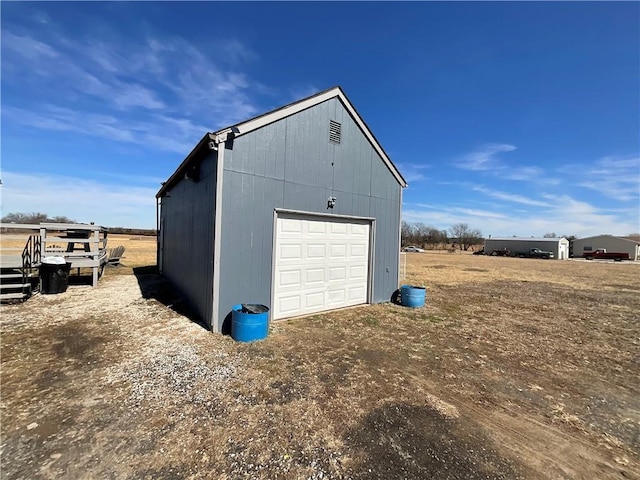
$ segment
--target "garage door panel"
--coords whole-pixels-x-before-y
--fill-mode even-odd
[[[308,308],[314,308],[319,307],[323,305],[325,301],[324,296],[324,292],[315,292],[311,293],[305,293],[305,306]]]
[[[301,286],[302,273],[300,268],[292,270],[284,270],[279,272],[279,285],[284,286]]]
[[[350,288],[349,289],[349,300],[353,301],[358,300],[364,296],[366,295],[366,289],[363,287],[352,287]]]
[[[327,230],[327,226],[326,223],[322,222],[309,222],[306,224],[307,228],[307,232],[310,234],[320,234],[325,235]]]
[[[299,234],[303,232],[302,231],[303,225],[298,222],[297,220],[293,219],[281,219],[281,221],[279,224],[279,231],[282,233],[295,233]]]
[[[348,224],[344,223],[331,222],[330,224],[329,222],[330,228],[330,230],[331,234],[336,235],[346,235],[348,232]]]
[[[337,289],[330,289],[328,292],[328,304],[332,306],[342,304],[346,299],[346,288],[339,288]]]
[[[366,237],[368,240],[369,234],[369,225],[367,225],[355,224],[351,225],[351,230],[350,234],[353,236],[357,236]]]
[[[325,280],[325,267],[315,268],[308,267],[306,270],[306,284],[311,285],[315,283],[323,283]]]
[[[279,259],[292,260],[290,259],[298,260],[302,260],[302,249],[300,245],[282,245],[279,251]]]
[[[307,252],[306,259],[324,259],[326,256],[326,248],[325,244],[308,244],[306,251]]]
[[[333,267],[329,268],[329,281],[337,281],[344,282],[347,277],[347,267],[343,266],[339,266],[337,267]]]
[[[351,265],[349,268],[349,279],[351,280],[362,279],[366,279],[366,277],[367,271],[365,266],[359,265]]]
[[[311,218],[302,216],[298,218],[278,218],[276,222],[276,251],[273,319],[277,319],[365,303],[367,299],[369,263],[369,241],[370,225],[365,222],[361,223],[327,218]]]
[[[299,311],[301,306],[301,298],[299,294],[293,294],[295,295],[283,296],[276,300],[279,311],[285,314]]]
[[[352,259],[355,258],[364,258],[366,255],[367,245],[363,244],[351,244],[350,247],[350,256]]]
[[[330,259],[346,259],[347,257],[347,245],[345,244],[331,244],[330,247]]]

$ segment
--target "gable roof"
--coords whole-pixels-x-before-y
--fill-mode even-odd
[[[209,143],[223,141],[229,135],[234,138],[244,135],[264,126],[295,114],[333,98],[338,99],[358,126],[399,184],[403,187],[409,186],[401,173],[393,163],[362,118],[355,109],[340,87],[337,86],[263,114],[229,127],[213,132],[207,133],[198,143],[167,181],[163,184],[156,197],[160,197],[169,189],[176,184],[191,163],[200,157],[202,151],[209,148]]]
[[[612,238],[624,241],[630,242],[636,244],[640,244],[640,241],[634,237],[624,237],[616,236],[608,234],[603,234],[599,235],[580,238],[576,240],[591,240],[600,238],[605,237]]]

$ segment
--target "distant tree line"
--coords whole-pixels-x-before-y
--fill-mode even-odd
[[[9,213],[1,218],[1,223],[30,224],[51,223],[76,223],[75,221],[65,216],[61,216],[49,217],[46,213],[36,212],[28,213],[17,212],[13,213]]]
[[[134,228],[112,227],[108,227],[109,234],[124,234],[128,235],[149,236],[155,236],[157,233],[155,229],[144,229]]]
[[[77,223],[76,221],[65,216],[58,216],[50,217],[48,214],[39,212],[26,213],[20,212],[10,213],[2,217],[0,221],[3,223],[26,224],[55,223]],[[109,233],[133,235],[156,235],[156,229],[125,228],[121,227],[108,227]]]
[[[460,223],[452,225],[448,230],[440,230],[434,227],[420,223],[410,223],[403,221],[401,227],[401,242],[403,246],[413,245],[430,249],[446,249],[452,243],[460,249],[466,251],[472,246],[482,244],[484,240],[481,232],[477,229],[470,228],[467,223]]]

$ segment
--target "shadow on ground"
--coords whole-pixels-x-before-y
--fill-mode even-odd
[[[195,323],[208,330],[207,326],[198,317],[193,310],[180,294],[180,292],[163,276],[159,274],[155,265],[132,268],[138,282],[142,296],[146,299],[153,299],[163,304],[177,313],[186,317]]]
[[[88,275],[76,274],[71,270],[68,280],[68,286],[93,286],[93,278],[91,274]]]
[[[521,466],[506,458],[500,456],[486,435],[475,426],[465,424],[461,419],[447,418],[432,408],[401,403],[391,403],[371,411],[360,424],[346,433],[345,443],[360,455],[360,464],[353,469],[352,479],[388,479],[393,478],[416,479],[480,479],[521,478],[523,474]]]

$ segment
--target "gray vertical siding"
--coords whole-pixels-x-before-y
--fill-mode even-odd
[[[312,212],[376,218],[374,263],[373,300],[377,302],[387,301],[397,286],[401,187],[338,99],[334,98],[287,118],[235,139],[232,149],[225,151],[223,183],[219,309],[220,322],[227,318],[233,305],[243,302],[270,304],[272,273],[273,225],[273,209],[280,208]],[[342,123],[342,141],[339,146],[328,142],[329,119]],[[335,208],[327,211],[327,199],[332,193],[337,199]],[[213,214],[209,226],[213,230]]]
[[[161,208],[164,247],[162,254],[163,273],[180,292],[199,319],[211,329],[213,289],[213,258],[215,213],[216,173],[216,157],[214,151],[202,161],[199,181],[180,180],[162,199]]]

